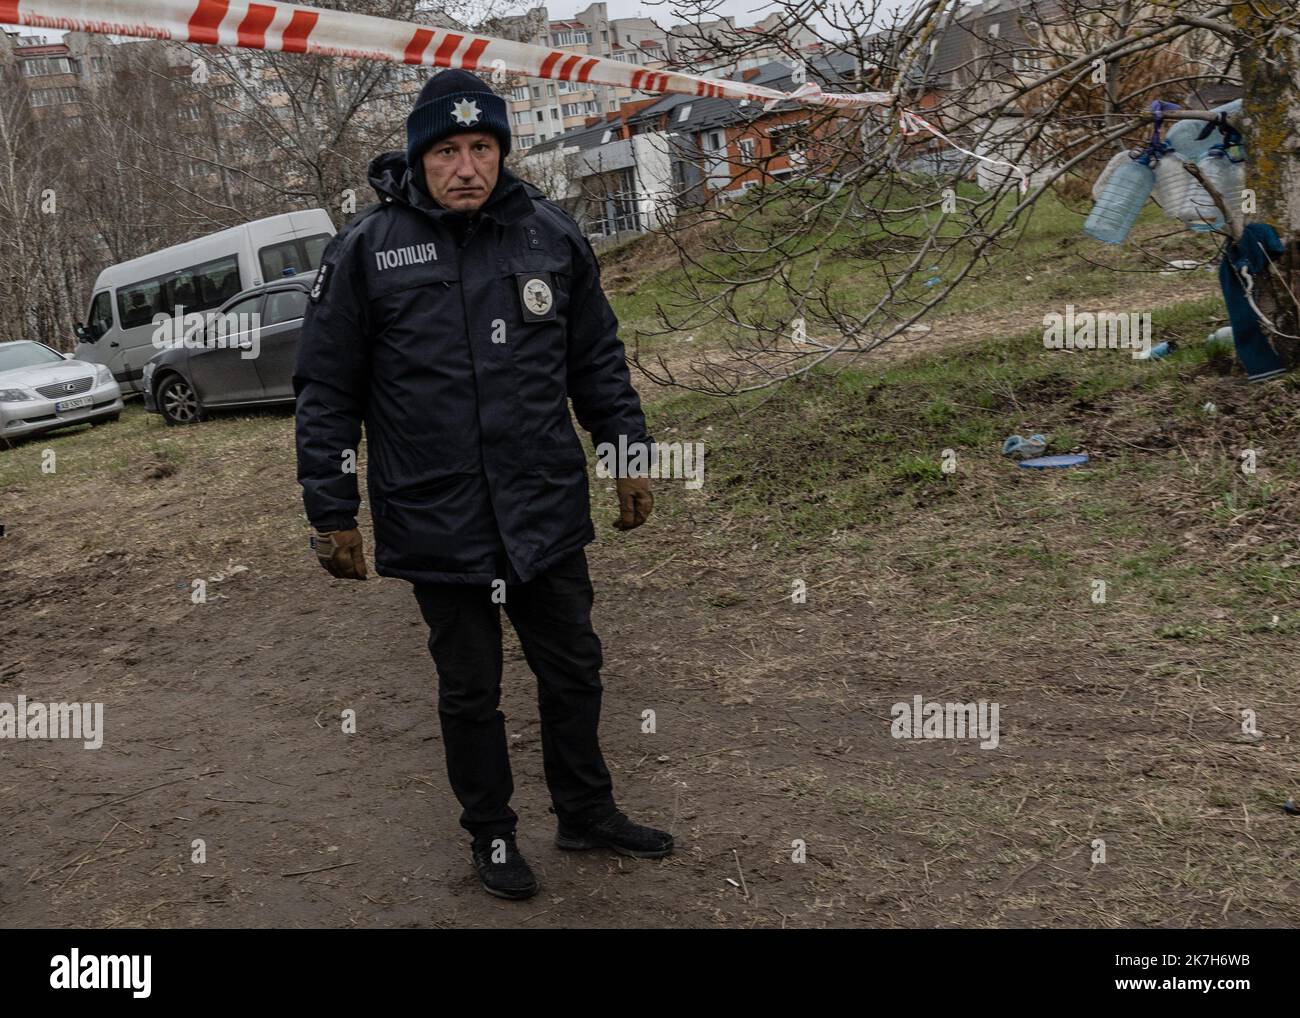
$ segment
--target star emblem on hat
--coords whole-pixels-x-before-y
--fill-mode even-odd
[[[474,100],[460,100],[453,108],[452,113],[454,118],[458,123],[466,125],[477,123],[481,113]]]

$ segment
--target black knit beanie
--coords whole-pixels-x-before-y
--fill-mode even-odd
[[[486,131],[495,135],[499,142],[502,161],[511,149],[511,135],[506,102],[477,76],[463,69],[445,69],[433,75],[423,87],[407,120],[407,161],[417,181],[423,180],[422,155],[434,143],[452,133],[471,131]]]

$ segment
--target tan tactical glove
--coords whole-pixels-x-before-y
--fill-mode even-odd
[[[362,535],[358,529],[341,531],[316,532],[312,542],[321,565],[334,577],[362,580],[368,579],[363,549]]]
[[[652,512],[654,503],[649,477],[625,477],[615,479],[621,517],[613,521],[613,527],[622,530],[630,530],[644,524]]]

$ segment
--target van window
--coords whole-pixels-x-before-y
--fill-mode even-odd
[[[149,324],[157,314],[162,313],[162,280],[158,278],[127,286],[118,288],[117,295],[119,317],[123,330]]]
[[[102,337],[113,326],[111,294],[107,291],[103,291],[94,296],[88,317],[88,324],[92,337],[96,340]]]
[[[193,285],[195,302],[193,306],[186,305],[187,310],[204,311],[218,307],[242,289],[237,256],[231,255],[195,266],[178,274],[175,280],[176,285]]]
[[[172,318],[178,307],[183,307],[183,313],[200,312],[217,307],[241,290],[237,257],[232,255],[119,288],[117,292],[118,313],[122,329],[128,329],[151,323],[155,315],[162,314]]]
[[[268,296],[265,314],[265,325],[272,326],[304,317],[307,304],[307,294],[298,288],[271,292]]]
[[[285,268],[291,268],[297,273],[304,273],[319,268],[323,252],[332,238],[330,234],[319,234],[308,237],[296,239],[266,246],[259,250],[259,260],[264,281],[271,282],[285,275]]]
[[[181,270],[168,278],[165,291],[164,306],[176,313],[202,312],[217,307],[240,290],[237,257],[229,256]]]

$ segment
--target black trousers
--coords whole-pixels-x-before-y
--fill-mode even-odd
[[[504,606],[537,681],[544,771],[555,813],[562,820],[580,822],[608,815],[614,808],[611,778],[599,748],[598,727],[603,686],[600,679],[603,649],[589,619],[594,596],[584,550],[580,550],[527,583],[506,585]],[[513,833],[518,817],[509,804],[514,789],[503,717],[499,707],[503,663],[500,604],[494,602],[492,587],[461,584],[416,584],[415,595],[430,632],[428,644],[439,678],[439,712],[450,784],[463,809],[459,824],[474,835]]]

